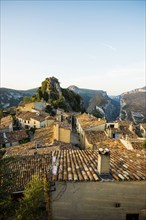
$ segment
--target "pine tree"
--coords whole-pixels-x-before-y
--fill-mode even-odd
[[[16,213],[16,219],[19,220],[38,220],[42,219],[43,220],[47,220],[48,218],[48,214],[46,208],[47,205],[46,204],[47,199],[46,196],[46,184],[47,184],[45,180],[39,179],[39,177],[35,175],[30,182],[26,185],[24,193],[24,197],[23,200],[20,201],[20,205],[18,210]]]

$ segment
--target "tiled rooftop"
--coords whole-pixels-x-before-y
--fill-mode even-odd
[[[84,114],[79,115],[76,117],[82,128],[85,129],[90,127],[94,127],[102,124],[104,124],[107,122],[103,119],[98,118],[100,119],[98,119],[92,115],[84,113]]]
[[[16,130],[18,131],[7,132],[5,133],[5,137],[1,132],[0,137],[0,143],[5,143],[18,141],[22,140],[26,138],[28,138],[28,134],[27,134],[26,130]]]
[[[89,143],[94,144],[97,142],[101,142],[108,139],[108,138],[105,133],[104,131],[85,131],[85,135]]]
[[[2,118],[1,117],[0,124],[0,129],[2,129],[9,126],[13,121],[13,118],[11,116],[7,116]]]
[[[101,181],[100,177],[97,172],[98,156],[98,151],[92,151],[88,150],[82,151],[79,150],[75,151],[68,150],[66,151],[57,151],[53,152],[53,156],[56,156],[57,162],[58,160],[58,169],[57,174],[55,177],[53,174],[53,180],[66,181]],[[141,151],[133,151],[133,152],[126,150],[111,150],[110,167],[111,174],[113,178],[113,180],[120,181],[141,180],[145,180],[146,176],[146,157],[145,152]]]
[[[58,151],[54,151],[50,154],[42,155],[37,155],[21,157],[15,157],[15,161],[11,165],[11,169],[16,172],[19,171],[19,175],[13,188],[13,191],[19,191],[23,190],[26,183],[31,179],[32,175],[36,174],[43,178],[48,173],[50,168],[54,169],[53,168],[51,161],[54,156],[56,157],[57,171],[56,175],[52,174],[52,180],[55,181],[79,181],[77,182],[84,181],[104,181],[100,176],[97,171],[98,159],[98,151],[84,150],[86,151],[76,150],[62,150]],[[110,161],[110,173],[112,177],[112,181],[138,181],[146,179],[146,156],[144,151],[140,151],[136,150],[135,151],[121,150],[111,150]]]
[[[7,148],[6,149],[5,157],[8,156],[8,157],[13,156],[25,156],[39,154],[37,155],[42,154],[42,155],[44,154],[48,154],[52,151],[55,150],[59,150],[58,146],[44,146],[39,148],[39,146],[36,150],[36,142],[34,141],[30,142],[28,142],[28,143],[15,146]]]
[[[71,129],[71,125],[69,123],[56,121],[55,123],[54,121],[54,125],[59,125],[60,128],[69,129],[70,130]]]
[[[142,150],[143,148],[143,141],[131,141],[131,142],[133,149],[137,149]]]
[[[31,179],[33,175],[37,175],[41,178],[44,178],[49,171],[49,164],[51,164],[50,159],[51,158],[49,154],[45,155],[36,155],[24,157],[16,157],[14,162],[12,163],[11,163],[10,167],[13,171],[17,173],[17,177],[15,181],[15,183],[10,190],[12,192],[14,192],[23,191],[25,186]]]
[[[48,145],[52,144],[53,140],[53,125],[50,125],[49,127],[37,129],[35,132],[33,139],[35,141],[39,141],[40,143],[41,144],[46,146],[50,146]]]
[[[28,111],[26,112],[20,112],[15,116],[18,118],[25,120],[30,120],[31,118],[37,121],[41,121],[40,122],[45,120],[45,119],[48,115],[48,113],[44,112],[43,111],[39,113],[34,112],[30,112]]]
[[[108,138],[107,140],[100,141],[95,143],[94,148],[95,149],[99,150],[97,149],[102,148],[108,148],[114,150],[119,149],[124,150],[125,148],[125,147],[121,142],[119,139],[112,139]]]

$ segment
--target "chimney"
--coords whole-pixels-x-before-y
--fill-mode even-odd
[[[98,162],[98,171],[99,175],[105,175],[110,173],[110,150],[107,148],[104,149],[100,148],[99,147]]]

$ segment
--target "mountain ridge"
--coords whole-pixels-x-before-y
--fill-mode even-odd
[[[72,85],[67,88],[67,90],[62,88],[63,89],[59,91],[63,91],[64,95],[67,93],[65,92],[70,90],[78,94],[82,97],[85,109],[88,113],[92,113],[98,116],[105,117],[109,121],[115,120],[115,119],[119,118],[123,120],[130,120],[136,123],[141,123],[146,121],[146,102],[146,86],[139,88],[134,89],[130,91],[125,92],[117,96],[114,96],[108,95],[106,91],[102,90],[97,90],[82,88],[80,88],[74,85]],[[35,95],[39,88],[35,88],[26,90],[18,90],[9,88],[1,87],[0,90],[0,108],[4,109],[13,106],[17,106],[19,102],[23,100],[24,96],[30,96]]]

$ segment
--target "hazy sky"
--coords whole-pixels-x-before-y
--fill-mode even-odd
[[[54,76],[60,80],[61,87],[65,88],[71,85],[75,85],[82,88],[99,89],[105,90],[111,95],[117,95],[130,90],[145,86],[145,1],[123,1],[35,1],[13,1],[3,0],[1,3],[1,87],[17,89],[28,89],[40,86],[42,81],[47,77]]]

